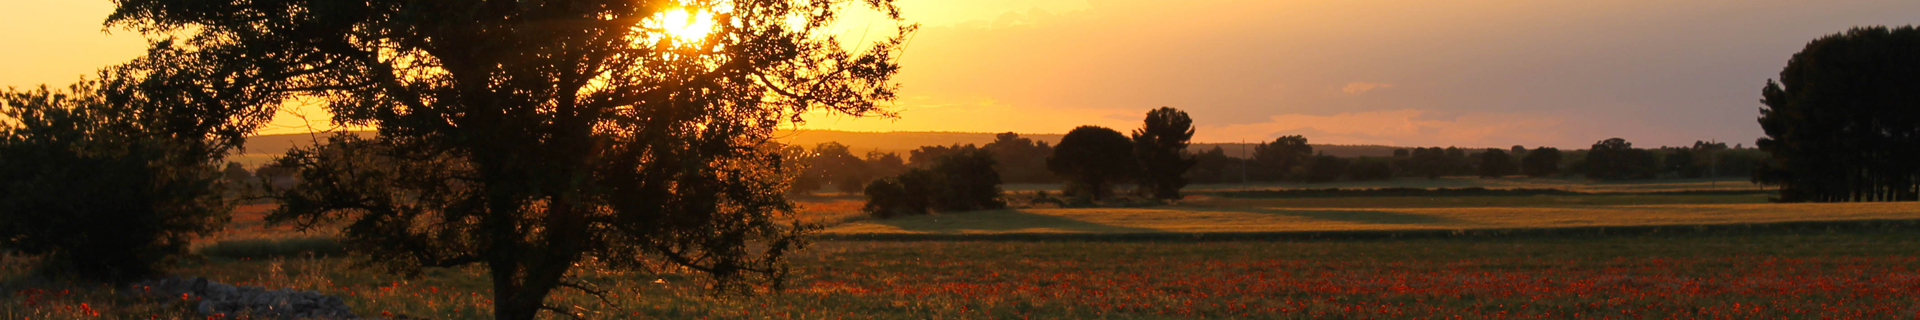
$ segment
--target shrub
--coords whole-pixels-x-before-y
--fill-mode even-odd
[[[1001,197],[1002,191],[999,186],[1002,181],[995,169],[996,161],[991,153],[983,149],[968,149],[940,158],[932,168],[937,180],[934,191],[932,202],[935,207],[944,211],[961,211],[1004,208]]]
[[[991,153],[979,148],[966,148],[937,158],[931,169],[911,169],[898,176],[877,180],[867,185],[863,192],[869,199],[863,210],[876,218],[889,218],[898,216],[926,214],[937,208],[942,211],[962,211],[1000,208],[1004,206],[999,174],[994,170],[995,161]]]
[[[881,179],[869,183],[863,192],[868,198],[868,202],[864,205],[863,210],[874,217],[883,219],[908,215],[923,215],[929,213],[932,205],[930,190],[933,186],[935,178],[931,171],[915,168],[898,176]]]
[[[195,118],[166,112],[192,112],[191,106],[175,108],[140,100],[145,97],[131,94],[133,84],[126,74],[102,72],[102,79],[78,83],[65,93],[55,93],[42,87],[34,91],[6,91],[0,113],[0,131],[0,186],[0,246],[49,256],[47,270],[71,273],[90,280],[126,282],[155,274],[158,262],[171,255],[184,253],[192,238],[210,233],[224,224],[232,204],[224,195],[223,174],[216,165],[226,149],[205,134],[189,132],[162,132],[180,124],[168,121]]]

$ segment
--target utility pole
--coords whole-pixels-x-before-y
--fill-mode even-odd
[[[1242,184],[1244,185],[1248,184],[1248,162],[1252,155],[1247,151],[1248,146],[1244,137],[1241,144],[1243,150],[1241,159],[1242,165],[1241,172]]]

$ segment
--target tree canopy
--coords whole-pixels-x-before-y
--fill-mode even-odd
[[[586,288],[567,276],[585,261],[622,270],[672,265],[713,274],[716,289],[741,289],[740,280],[777,280],[783,273],[782,254],[796,248],[806,227],[774,222],[794,206],[781,195],[787,175],[779,147],[766,143],[779,125],[804,121],[803,114],[817,110],[856,115],[888,114],[875,103],[894,98],[896,60],[911,24],[877,42],[850,49],[827,31],[846,2],[778,0],[700,1],[476,1],[120,0],[108,23],[137,28],[152,37],[183,37],[172,45],[187,53],[180,65],[234,75],[194,84],[231,83],[236,92],[283,98],[232,103],[269,109],[288,108],[296,94],[327,108],[336,123],[377,128],[377,138],[338,138],[333,146],[293,151],[280,163],[303,168],[303,185],[279,194],[285,203],[269,218],[309,226],[347,222],[342,241],[387,266],[405,271],[425,267],[485,264],[492,278],[496,319],[532,319],[542,310],[567,310],[546,303],[555,288]],[[712,12],[714,29],[699,38],[669,32],[664,12],[675,10]],[[888,0],[864,2],[897,20],[900,13]]]
[[[1307,164],[1313,154],[1313,149],[1304,136],[1296,135],[1278,137],[1272,142],[1255,145],[1251,161],[1258,168],[1251,173],[1255,179],[1265,181],[1275,181],[1286,178],[1294,168],[1302,167]]]
[[[1139,181],[1140,188],[1152,197],[1159,199],[1181,199],[1179,190],[1187,185],[1186,172],[1197,163],[1193,158],[1184,153],[1195,131],[1191,119],[1186,112],[1167,107],[1162,107],[1148,112],[1142,127],[1133,131],[1134,155],[1139,160],[1142,171]]]
[[[1542,146],[1529,151],[1521,160],[1522,164],[1521,169],[1522,173],[1530,177],[1541,178],[1561,172],[1559,166],[1562,159],[1562,152],[1556,148]]]
[[[258,126],[266,119],[259,109],[245,106],[261,96],[229,91],[226,83],[193,84],[203,79],[230,77],[226,71],[192,68],[176,63],[180,53],[162,43],[145,57],[101,70],[95,78],[85,79],[63,91],[48,90],[44,85],[34,90],[7,89],[0,96],[0,212],[0,246],[36,254],[50,254],[49,270],[70,271],[83,278],[117,283],[154,275],[162,258],[184,252],[191,241],[223,226],[233,205],[219,166],[227,152],[241,143],[241,134]]]
[[[1048,169],[1068,179],[1064,192],[1092,198],[1098,200],[1110,196],[1114,184],[1132,179],[1139,169],[1139,165],[1133,158],[1134,143],[1125,135],[1112,129],[1096,126],[1079,126],[1067,133],[1055,148],[1052,156],[1047,159]]]
[[[1480,154],[1480,163],[1478,167],[1479,175],[1483,177],[1495,178],[1513,174],[1517,171],[1516,166],[1512,158],[1505,150],[1497,149],[1488,149]]]
[[[1641,149],[1633,148],[1631,143],[1621,138],[1612,138],[1596,142],[1588,151],[1585,158],[1586,175],[1589,179],[1604,180],[1616,180],[1632,178],[1650,178],[1659,171],[1658,159],[1649,151]]]
[[[1781,186],[1781,201],[1920,201],[1920,129],[1920,62],[1920,28],[1863,27],[1813,40],[1790,59],[1776,81],[1769,80],[1763,90],[1759,122],[1766,135],[1755,144],[1773,158],[1755,177],[1757,182]]]

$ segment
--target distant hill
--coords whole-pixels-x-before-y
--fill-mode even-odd
[[[324,142],[332,133],[310,134],[301,134],[283,134],[254,136],[247,138],[243,148],[235,155],[229,157],[229,161],[240,163],[248,167],[256,167],[271,162],[274,158],[285,154],[289,149],[311,145],[317,142]],[[352,131],[353,134],[369,137],[375,133],[369,131]]]
[[[909,151],[923,146],[965,144],[983,145],[993,141],[996,133],[964,132],[861,132],[818,130],[780,131],[774,138],[783,143],[811,147],[824,142],[838,142],[848,146],[857,154],[863,154],[868,151],[893,152],[905,155]],[[293,147],[304,146],[326,139],[326,135],[292,134],[250,136],[242,153],[230,159],[251,167],[265,164]],[[1392,156],[1394,150],[1402,147],[1371,145],[1316,145],[1312,146],[1315,152],[1342,157],[1369,156],[1378,157]],[[1220,146],[1229,156],[1244,157],[1252,152],[1254,143],[1194,143],[1189,149],[1195,151],[1203,151]],[[1063,134],[1019,134],[1023,137],[1050,144],[1058,144]],[[371,135],[371,131],[354,132],[363,135]]]

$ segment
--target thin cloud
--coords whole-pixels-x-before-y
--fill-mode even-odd
[[[1394,84],[1388,83],[1360,82],[1352,82],[1343,87],[1342,91],[1348,94],[1359,94],[1371,91],[1377,89],[1393,88]]]

